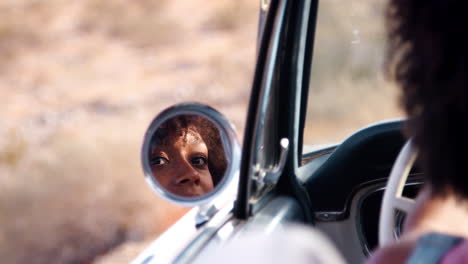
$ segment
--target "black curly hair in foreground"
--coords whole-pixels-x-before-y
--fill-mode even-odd
[[[468,67],[467,63],[468,51],[468,18],[465,0],[390,0],[387,11],[388,49],[386,66],[387,74],[399,84],[402,90],[401,103],[410,118],[406,124],[405,131],[408,137],[413,137],[414,142],[419,151],[419,162],[427,177],[435,195],[446,195],[449,190],[454,192],[460,199],[468,199]]]

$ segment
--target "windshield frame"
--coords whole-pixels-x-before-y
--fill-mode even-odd
[[[306,107],[302,98],[307,94],[309,79],[309,71],[303,71],[310,66],[312,51],[306,49],[312,43],[315,29],[315,21],[318,1],[306,0],[299,1],[279,0],[272,0],[265,21],[262,37],[258,51],[258,58],[252,87],[252,91],[244,137],[238,194],[234,214],[238,219],[246,219],[252,214],[253,208],[251,203],[253,179],[256,171],[256,163],[258,155],[270,155],[269,160],[277,162],[278,151],[271,153],[260,153],[261,140],[265,138],[262,134],[265,130],[264,122],[268,120],[277,120],[273,128],[267,125],[266,129],[276,129],[275,135],[267,138],[273,149],[280,149],[280,139],[285,138],[289,139],[290,143],[285,164],[278,182],[274,191],[282,194],[296,197],[303,208],[307,221],[312,221],[310,206],[310,201],[296,178],[301,157],[302,143],[300,139],[304,120],[301,113]],[[271,100],[277,100],[281,104],[276,111],[265,111]],[[274,166],[279,164],[270,163],[265,166]]]

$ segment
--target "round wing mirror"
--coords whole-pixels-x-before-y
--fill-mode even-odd
[[[145,135],[142,149],[141,158],[146,180],[157,193],[164,198],[180,205],[191,206],[205,204],[214,198],[226,188],[239,168],[240,158],[240,148],[233,127],[219,112],[212,108],[204,105],[193,103],[174,105],[157,115],[150,125]]]

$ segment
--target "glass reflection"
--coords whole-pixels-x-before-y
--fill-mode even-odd
[[[227,166],[227,162],[219,132],[216,126],[210,121],[204,117],[193,115],[180,115],[164,122],[156,131],[152,138],[149,156],[149,161],[153,175],[160,185],[168,191],[174,194],[186,197],[196,197],[210,192],[221,180],[224,175]]]

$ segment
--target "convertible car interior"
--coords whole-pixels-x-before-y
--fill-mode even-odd
[[[383,194],[388,176],[397,156],[405,141],[401,133],[401,120],[377,123],[362,129],[351,136],[338,146],[304,155],[303,166],[307,173],[300,176],[303,183],[312,201],[314,213],[315,226],[327,234],[343,252],[348,260],[363,261],[378,244],[378,227],[380,210]],[[408,197],[415,197],[422,183],[422,174],[416,166],[411,171],[403,194]],[[395,237],[399,235],[405,215],[397,212],[396,216]]]
[[[379,115],[376,120],[385,120],[360,129],[344,140],[345,136],[337,140],[338,144],[322,144],[323,142],[305,140],[307,132],[316,131],[321,135],[326,134],[318,128],[321,122],[329,122],[329,115],[317,121],[314,111],[321,104],[327,107],[335,101],[345,102],[344,91],[348,88],[347,95],[356,100],[353,105],[335,105],[336,113],[347,113],[366,103],[363,98],[374,100],[368,93],[378,94],[388,88],[376,69],[382,62],[383,33],[369,25],[369,19],[362,19],[354,24],[347,20],[367,12],[373,19],[381,15],[384,1],[350,1],[350,16],[343,8],[345,1],[323,0],[319,2],[314,0],[261,0],[261,6],[256,65],[243,137],[242,150],[238,145],[232,128],[222,115],[210,107],[193,104],[179,105],[167,110],[154,120],[146,134],[142,157],[146,180],[154,190],[164,198],[180,205],[197,206],[154,242],[152,246],[142,253],[133,263],[190,263],[208,250],[252,229],[267,234],[286,224],[298,222],[321,231],[329,238],[348,263],[363,263],[377,246],[382,244],[382,237],[397,239],[402,231],[407,209],[394,206],[383,206],[394,186],[389,183],[398,162],[408,143],[402,132],[403,119],[386,120]],[[196,197],[185,197],[169,192],[159,183],[155,174],[166,160],[156,156],[154,165],[150,162],[151,138],[172,118],[177,119],[184,115],[200,115],[218,127],[228,165],[223,180],[209,192]],[[417,155],[408,151],[412,161],[405,164],[401,179],[409,172],[402,193],[407,198],[415,197],[423,182],[423,174],[417,165],[411,166]],[[382,102],[397,102],[385,94],[366,111],[377,115]],[[332,90],[326,102],[320,97],[328,90]],[[329,126],[334,130],[342,128],[338,121]],[[218,207],[216,201],[226,198],[225,203]],[[382,219],[391,220],[389,225],[382,225]],[[365,61],[355,59],[364,54]],[[381,214],[388,208],[392,214]],[[403,199],[399,193],[394,197]],[[337,35],[344,39],[334,39]]]

